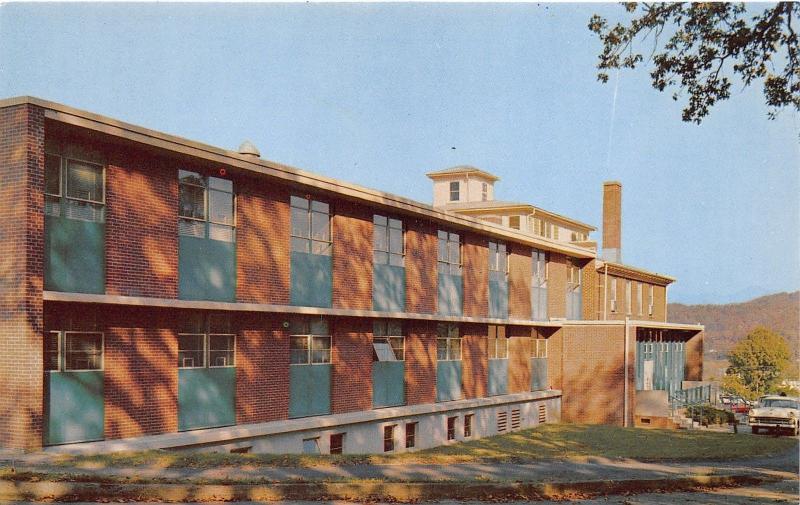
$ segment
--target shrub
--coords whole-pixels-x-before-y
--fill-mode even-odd
[[[699,422],[703,425],[720,424],[730,424],[735,422],[735,415],[731,412],[713,407],[709,406],[690,406],[687,410],[687,415],[692,418],[693,421]]]

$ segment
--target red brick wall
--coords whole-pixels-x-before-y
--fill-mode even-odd
[[[237,301],[247,303],[259,303],[289,305],[290,292],[290,222],[289,195],[286,189],[271,182],[247,178],[238,180],[236,185],[237,197]]]
[[[42,445],[43,374],[43,344],[42,340],[43,320],[42,281],[44,244],[43,227],[44,142],[45,126],[43,110],[29,104],[0,109],[0,273],[0,391],[0,448],[31,449]]]
[[[101,327],[104,332],[104,378],[105,438],[121,438],[177,431],[177,404],[178,384],[177,357],[178,351],[176,327],[181,313],[162,309],[108,306],[99,311],[102,318]]]
[[[561,253],[550,252],[547,265],[548,271],[548,317],[553,318],[566,318],[566,257]]]
[[[701,381],[703,374],[703,348],[704,332],[699,332],[688,340],[685,346],[686,360],[685,367],[685,380],[694,381]]]
[[[484,237],[470,233],[463,234],[462,258],[463,268],[463,284],[464,316],[473,317],[486,317],[488,313],[488,277],[489,273],[488,266],[489,259],[488,250],[488,240]]]
[[[106,169],[106,293],[113,295],[141,296],[167,298],[177,298],[178,268],[178,187],[176,166],[154,158],[145,157],[138,153],[126,149],[110,151]]]
[[[622,425],[623,420],[624,376],[624,326],[601,327],[570,326],[562,329],[563,338],[562,419],[567,422]],[[633,403],[635,386],[634,368],[635,364],[635,337],[629,342],[628,365],[629,417],[634,407]]]
[[[436,309],[438,279],[437,274],[437,230],[431,223],[416,219],[408,219],[406,234],[406,307],[408,312],[415,313],[434,313]]]
[[[368,410],[372,409],[372,321],[368,319],[346,318],[335,318],[333,322],[332,374],[331,397],[331,409],[334,414],[357,411]]]
[[[507,333],[509,337],[509,347],[508,351],[509,359],[508,382],[508,393],[516,393],[530,391],[531,387],[530,365],[531,349],[531,327],[507,326]]]
[[[333,308],[372,310],[372,293],[373,249],[372,245],[373,229],[373,213],[368,209],[343,201],[337,201],[333,207],[334,213],[332,225],[333,249]]]
[[[559,390],[563,389],[562,368],[563,346],[563,329],[559,328],[550,334],[547,338],[548,366],[548,387]]]
[[[511,252],[509,256],[509,316],[514,319],[530,319],[532,314],[531,299],[531,281],[532,271],[531,248],[520,245],[514,244],[510,246]]]
[[[435,323],[424,321],[409,321],[407,330],[405,356],[406,405],[434,403],[436,399],[436,327]]]
[[[583,308],[583,320],[594,320],[598,319],[597,314],[600,303],[598,300],[598,290],[597,288],[599,280],[598,274],[596,270],[596,264],[594,259],[582,262],[582,286]]]
[[[284,419],[288,419],[289,397],[289,366],[290,359],[288,330],[283,327],[284,318],[279,314],[242,313],[236,316],[237,333],[236,350],[236,401],[237,423],[242,424],[264,422]]]
[[[462,324],[460,328],[462,332],[462,370],[464,398],[478,398],[486,396],[488,377],[487,325],[475,324]]]

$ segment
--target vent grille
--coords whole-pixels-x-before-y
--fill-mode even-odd
[[[542,404],[538,405],[538,421],[541,425],[541,423],[546,423],[547,417],[547,412],[546,405]]]
[[[518,430],[521,425],[521,413],[519,408],[515,409],[512,409],[511,414],[511,430]]]
[[[507,422],[507,412],[503,411],[497,413],[497,429],[498,433],[502,433],[506,431],[508,427]]]

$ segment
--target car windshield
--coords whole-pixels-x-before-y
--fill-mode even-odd
[[[798,401],[787,399],[766,399],[761,401],[761,407],[780,408],[786,408],[797,409],[799,408]]]

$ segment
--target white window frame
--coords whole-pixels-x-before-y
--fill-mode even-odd
[[[625,291],[626,315],[632,315],[632,281],[626,278]]]
[[[450,181],[448,186],[449,192],[449,201],[451,202],[460,201],[460,181]],[[455,198],[452,197],[455,195]]]
[[[482,182],[481,191],[482,201],[487,201],[488,199],[488,185],[486,182]]]
[[[290,347],[290,366],[325,365],[330,365],[332,361],[333,340],[330,334],[317,334],[311,333],[311,319],[300,319],[297,321],[308,327],[308,333],[290,333],[289,337]],[[305,363],[291,363],[291,353],[292,349],[291,344],[293,338],[306,338],[306,348],[307,358]],[[313,348],[314,338],[323,338],[328,339],[327,356],[327,361],[315,362],[312,357],[315,350]],[[327,326],[328,321],[323,319]],[[330,333],[330,326],[328,326],[328,332]]]
[[[105,361],[105,350],[104,346],[105,342],[104,336],[104,332],[94,331],[66,330],[49,330],[44,333],[51,334],[57,334],[57,354],[56,359],[57,367],[54,369],[46,369],[45,372],[77,372],[100,371],[104,371]],[[100,357],[99,361],[100,363],[99,368],[66,368],[69,361],[67,356],[69,352],[67,348],[68,341],[68,337],[75,334],[82,335],[95,335],[100,337],[100,347],[99,351]]]
[[[59,171],[58,194],[50,193],[46,191],[46,182],[44,185],[45,191],[44,193],[45,197],[57,198],[59,207],[71,201],[89,205],[97,209],[100,218],[93,220],[81,219],[72,217],[67,219],[95,222],[105,222],[105,213],[107,186],[106,175],[107,174],[106,165],[84,159],[73,157],[68,157],[58,154],[46,152],[44,157],[53,157],[58,159]],[[102,184],[100,201],[69,196],[68,183],[69,178],[68,173],[70,162],[92,166],[100,169]],[[62,207],[57,214],[47,214],[57,216],[66,217]]]
[[[509,338],[506,332],[506,327],[502,325],[488,325],[487,348],[488,359],[493,360],[508,359],[509,349]],[[499,345],[502,338],[503,345]]]
[[[648,314],[649,316],[653,316],[654,312],[654,287],[651,283],[649,286],[648,308]]]
[[[331,256],[333,247],[333,210],[331,204],[321,200],[317,200],[310,195],[301,196],[296,194],[292,194],[289,199],[290,215],[289,232],[290,230],[290,252],[303,252],[323,256]],[[295,234],[292,222],[292,214],[294,209],[305,212],[308,234],[305,236]],[[313,215],[316,214],[327,215],[327,239],[322,239],[314,238]],[[295,251],[294,246],[295,239],[307,241],[308,251]],[[327,206],[327,214],[319,210],[314,210],[314,203]],[[294,205],[293,199],[303,200],[308,204],[305,208]],[[314,253],[314,247],[315,243],[324,244],[323,252],[319,253]]]
[[[639,316],[643,315],[643,286],[642,282],[637,282],[637,296],[638,310],[638,314]]]
[[[450,323],[439,323],[437,326],[437,361],[463,361],[463,339],[460,333],[460,328],[458,324]],[[438,345],[440,340],[445,340],[446,357],[443,359],[439,359],[439,349]],[[454,358],[451,354],[451,340],[458,340],[458,358]],[[446,336],[442,338],[439,331],[441,328],[445,328]],[[457,333],[456,337],[451,336],[451,332],[453,329]]]
[[[609,295],[610,295],[609,299],[610,303],[610,310],[613,314],[617,312],[617,279],[613,276],[610,281],[610,291]]]
[[[211,321],[214,316],[221,316],[226,318],[226,324],[230,326],[230,316],[226,314],[203,314],[203,332],[178,332],[178,345],[180,346],[180,336],[188,336],[201,337],[203,345],[203,365],[199,366],[183,366],[183,363],[178,362],[178,369],[218,368],[235,368],[237,360],[237,349],[236,351],[237,336],[235,332],[227,333],[221,333],[211,332]],[[232,337],[232,363],[224,365],[215,365],[211,364],[211,337]],[[178,350],[180,355],[180,347]]]
[[[489,241],[488,243],[489,261],[489,268],[490,272],[502,272],[507,278],[509,271],[509,254],[507,245],[505,243]]]
[[[437,233],[437,271],[440,273],[447,273],[451,275],[456,275],[461,276],[463,271],[462,266],[463,254],[461,236],[460,234],[439,229]],[[457,261],[454,261],[450,245],[457,243],[458,256]],[[446,257],[442,257],[442,242],[445,242],[445,249],[447,253]],[[454,236],[457,240],[452,240]]]
[[[190,221],[205,224],[204,238],[211,238],[212,231],[211,227],[222,227],[229,228],[231,233],[231,238],[230,242],[235,242],[238,214],[237,210],[238,201],[235,189],[235,185],[231,179],[202,174],[201,172],[185,169],[179,169],[178,174],[179,193],[178,197],[179,201],[178,217],[179,221]],[[200,218],[181,215],[182,210],[180,207],[180,186],[188,186],[203,189],[203,194],[204,218]],[[210,195],[212,191],[220,193],[230,194],[232,201],[232,222],[228,223],[213,221],[211,215],[211,202]],[[231,191],[211,187],[211,179],[216,179],[231,182]],[[187,182],[182,181],[182,173],[193,174],[204,181],[204,185]],[[196,236],[189,234],[183,234],[186,236]]]
[[[373,258],[376,264],[387,264],[392,266],[405,267],[405,230],[403,221],[399,219],[378,214],[373,214]],[[401,236],[401,252],[392,252],[391,243],[391,230],[397,228],[392,226],[393,221],[399,223]],[[375,240],[375,234],[382,234],[385,239],[386,249],[379,249]],[[386,261],[378,261],[378,253],[382,253],[386,254]],[[385,220],[386,224],[378,223],[379,218]],[[393,263],[393,258],[400,258]]]
[[[405,332],[402,325],[402,322],[399,322],[400,326],[400,334],[398,335],[389,334],[390,323],[397,322],[392,320],[375,320],[373,323],[373,347],[378,361],[405,361],[405,348],[406,338],[404,334]],[[387,360],[381,359],[381,354],[375,346],[379,343],[383,343],[384,341],[391,349],[395,359],[391,360]],[[401,340],[400,351],[402,354],[399,360],[397,357],[397,351],[395,347],[391,345],[391,340]],[[377,330],[380,325],[385,325],[386,329],[383,333],[387,333],[384,335],[378,334]]]
[[[548,358],[548,339],[543,337],[537,332],[535,336],[532,337],[533,342],[531,347],[532,357],[537,358]]]

